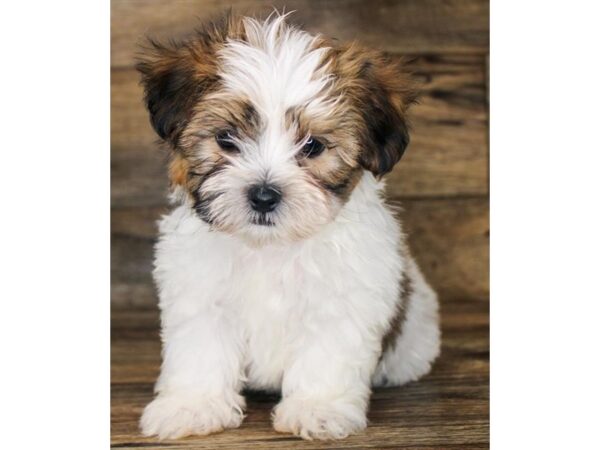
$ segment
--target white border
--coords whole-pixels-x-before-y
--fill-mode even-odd
[[[599,259],[600,147],[598,135],[600,115],[598,48],[599,34],[597,2],[497,1],[492,2],[491,91],[491,290],[492,334],[491,433],[493,449],[574,449],[595,448],[598,444],[597,433],[600,374],[599,365],[600,296],[598,286]]]
[[[1,285],[1,323],[2,361],[0,372],[3,448],[49,448],[82,449],[109,448],[109,204],[110,200],[109,175],[109,75],[109,26],[110,4],[106,2],[58,1],[29,1],[4,3],[1,14],[2,67],[0,71],[1,174],[2,214],[0,237]]]

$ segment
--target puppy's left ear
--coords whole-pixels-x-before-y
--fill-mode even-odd
[[[410,105],[416,101],[418,95],[415,84],[404,70],[400,61],[392,59],[382,53],[363,50],[353,46],[346,50],[344,57],[355,69],[355,97],[358,103],[358,110],[363,115],[364,128],[362,138],[362,149],[360,157],[360,164],[367,170],[372,172],[375,176],[380,177],[391,171],[395,165],[401,158],[409,143],[409,127],[406,117],[406,113]]]

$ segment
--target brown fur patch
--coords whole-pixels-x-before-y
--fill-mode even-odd
[[[406,112],[410,104],[416,100],[417,94],[414,84],[399,62],[395,62],[380,52],[365,49],[354,44],[349,46],[333,49],[330,54],[332,70],[337,80],[335,87],[339,93],[346,96],[351,109],[356,113],[353,120],[357,134],[360,138],[361,152],[359,159],[361,165],[379,177],[389,172],[402,156],[409,142],[408,127]]]
[[[200,101],[202,97],[208,93],[218,80],[217,74],[218,70],[216,52],[225,44],[227,37],[243,38],[244,33],[241,18],[228,14],[219,21],[208,24],[197,30],[194,37],[186,41],[164,44],[150,38],[138,57],[136,67],[142,76],[142,83],[145,89],[145,101],[150,114],[152,126],[160,137],[174,147],[178,146],[179,137],[193,114],[194,108]]]
[[[407,309],[408,309],[411,296],[413,293],[412,281],[404,271],[401,282],[401,290],[400,299],[397,304],[396,313],[390,322],[390,326],[388,331],[382,339],[382,357],[386,351],[394,349],[398,338],[401,336],[406,318]]]
[[[233,132],[241,139],[255,139],[262,126],[259,115],[253,105],[246,99],[237,97],[215,90],[195,107],[194,114],[181,137],[180,146],[186,154],[194,153],[199,140],[208,139],[213,139],[218,132],[224,130],[229,130]]]
[[[187,160],[183,158],[180,154],[175,154],[171,160],[169,164],[168,175],[169,173],[169,179],[173,187],[174,186],[186,186],[187,182],[189,166]]]

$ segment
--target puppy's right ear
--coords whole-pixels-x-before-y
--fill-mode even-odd
[[[214,53],[207,43],[187,43],[164,45],[149,39],[149,44],[144,48],[135,67],[142,75],[141,81],[145,92],[145,103],[150,115],[151,124],[159,136],[165,141],[176,147],[180,134],[190,119],[194,106],[217,79],[216,59]]]

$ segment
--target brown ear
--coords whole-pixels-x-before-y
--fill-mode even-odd
[[[391,171],[396,163],[400,160],[409,143],[409,128],[406,117],[407,108],[417,99],[417,93],[414,84],[402,68],[400,62],[393,60],[381,53],[363,50],[351,45],[342,57],[349,64],[354,67],[356,77],[354,84],[359,111],[362,115],[365,126],[362,138],[362,152],[360,156],[360,162],[363,167],[379,177]]]
[[[150,39],[139,55],[136,69],[141,73],[145,94],[145,102],[149,112],[152,126],[161,138],[175,146],[182,131],[190,119],[194,106],[217,80],[216,52],[229,36],[241,37],[241,22],[229,13],[221,19],[198,29],[195,35],[187,41],[165,45]]]
[[[189,45],[185,44],[167,46],[151,40],[138,61],[136,68],[141,74],[145,93],[145,103],[150,115],[151,124],[158,135],[164,140],[176,146],[179,135],[190,118],[193,106],[198,101],[200,96],[215,81],[209,70],[202,70],[206,63],[207,58]]]

